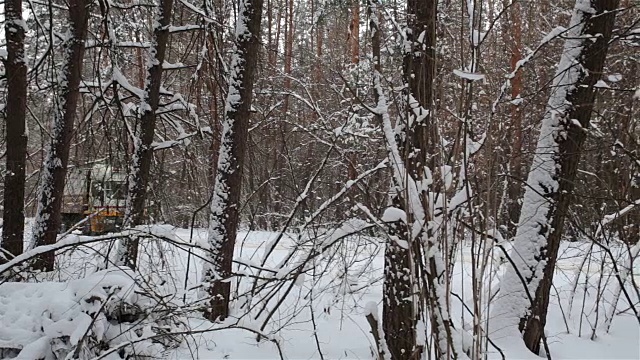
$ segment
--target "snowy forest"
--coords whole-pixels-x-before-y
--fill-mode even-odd
[[[0,178],[2,211],[0,258],[0,359],[364,359],[387,360],[454,359],[640,359],[640,0],[0,0]]]

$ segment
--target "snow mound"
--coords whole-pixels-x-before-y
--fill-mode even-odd
[[[97,356],[114,347],[122,348],[105,359],[114,359],[132,351],[137,355],[158,356],[163,349],[161,345],[148,343],[137,347],[139,338],[150,335],[149,326],[139,321],[144,312],[140,295],[132,271],[114,268],[94,273],[82,279],[63,282],[22,283],[15,282],[0,284],[0,358],[41,359],[63,359],[68,356],[86,358]],[[130,344],[129,349],[122,346],[123,342]]]

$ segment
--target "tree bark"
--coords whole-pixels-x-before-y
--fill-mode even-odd
[[[519,181],[523,175],[522,172],[522,148],[523,144],[522,123],[523,116],[520,105],[515,103],[510,106],[510,112],[512,135],[512,139],[509,163],[509,170],[511,179],[508,183],[508,219],[507,228],[509,238],[512,238],[515,234],[520,214],[520,206],[518,202],[522,194],[522,183]],[[510,61],[511,71],[516,70],[518,62],[522,59],[521,49],[522,23],[520,14],[521,8],[519,0],[512,2],[509,13],[511,28],[510,26],[509,44],[511,55]],[[517,71],[511,81],[511,98],[515,100],[522,94],[522,71]]]
[[[293,47],[294,35],[293,14],[294,16],[294,0],[288,0],[287,10],[285,35],[284,64],[284,72],[285,76],[284,83],[284,88],[285,92],[291,91],[291,79],[290,79],[292,68]],[[289,110],[289,97],[286,93],[283,104],[283,113],[286,120]]]
[[[406,36],[413,44],[411,51],[404,53],[403,66],[404,77],[409,89],[408,98],[409,105],[405,111],[410,117],[415,107],[419,106],[418,110],[422,119],[417,121],[414,125],[407,128],[407,140],[404,147],[406,156],[416,151],[416,156],[410,156],[414,160],[409,163],[410,170],[416,178],[423,177],[424,166],[430,166],[432,170],[436,170],[435,158],[437,142],[437,128],[432,124],[433,86],[435,74],[436,20],[437,1],[408,0],[407,5],[408,26],[412,31]],[[421,42],[419,37],[424,33],[423,37]]]
[[[33,232],[33,244],[37,246],[54,244],[60,227],[62,198],[63,197],[70,145],[73,135],[74,124],[79,96],[79,88],[82,74],[88,18],[88,9],[89,3],[85,0],[69,0],[69,31],[71,35],[65,42],[63,46],[64,58],[61,71],[62,82],[58,84],[58,97],[54,116],[51,142],[47,151],[42,170],[41,183],[38,198],[38,207]],[[54,262],[54,252],[49,252],[40,256],[34,263],[34,269],[49,271],[53,270]]]
[[[383,293],[383,327],[385,340],[392,359],[415,359],[421,357],[426,345],[418,342],[419,323],[425,310],[429,312],[431,331],[435,338],[434,353],[438,359],[457,358],[457,350],[451,333],[452,329],[443,285],[446,278],[439,244],[432,228],[427,225],[431,219],[429,191],[417,185],[427,181],[426,167],[437,169],[436,156],[438,147],[436,126],[433,122],[433,85],[435,73],[436,18],[437,4],[433,1],[410,0],[407,4],[407,19],[409,31],[404,34],[410,46],[404,53],[403,79],[407,85],[406,102],[401,127],[393,131],[387,113],[381,114],[393,175],[391,194],[391,206],[402,211],[406,218],[389,222],[388,234],[390,239],[385,249],[385,259]],[[372,37],[373,58],[380,61],[380,40],[376,25],[375,16],[370,14],[372,21]],[[380,68],[378,61],[374,77],[374,87],[376,91],[377,109],[386,109],[378,72]]]
[[[349,42],[349,48],[351,63],[354,64],[359,64],[360,50],[359,38],[360,28],[360,0],[351,0],[351,18],[349,26]]]
[[[7,0],[5,4],[5,30],[7,45],[7,58],[4,63],[6,72],[7,83],[6,120],[6,173],[4,183],[4,204],[2,240],[2,249],[14,256],[23,253],[25,177],[25,170],[27,139],[25,122],[27,87],[27,68],[24,59],[25,54],[24,49],[25,28],[26,24],[22,18],[22,0]],[[0,255],[0,261],[8,254]]]
[[[402,133],[397,139],[399,151],[406,165],[404,180],[396,183],[392,203],[406,212],[406,224],[397,223],[390,231],[406,241],[404,248],[399,241],[391,241],[385,254],[385,286],[392,287],[399,285],[411,290],[414,300],[413,307],[412,330],[415,337],[419,328],[417,322],[423,320],[423,314],[427,312],[435,345],[433,351],[437,359],[457,358],[461,350],[459,342],[454,338],[446,291],[447,270],[444,266],[440,240],[432,224],[435,217],[432,212],[434,197],[443,196],[445,189],[440,172],[441,164],[438,156],[440,145],[438,130],[433,113],[434,105],[434,83],[436,67],[436,35],[437,1],[409,0],[407,4],[407,21],[409,30],[405,35],[410,48],[404,50],[403,77],[407,86]],[[409,353],[404,349],[388,344],[392,357],[401,359],[420,358],[426,344],[421,344],[414,340],[414,347]],[[389,303],[383,309],[383,320],[390,319],[387,323],[392,324],[393,304]],[[394,338],[395,327],[384,330],[389,341],[402,341]],[[404,271],[410,271],[409,282],[396,277]],[[405,233],[400,232],[402,226]]]
[[[601,76],[615,19],[618,0],[577,0],[567,35],[563,52],[540,131],[536,151],[528,178],[520,219],[512,253],[515,267],[509,267],[501,283],[501,294],[494,307],[499,315],[497,327],[506,331],[516,325],[522,334],[526,346],[538,355],[543,336],[551,287],[564,223],[571,200],[579,159],[588,128],[596,94],[595,84]]]
[[[263,0],[240,0],[235,37],[236,43],[230,67],[229,89],[226,103],[218,162],[212,200],[208,241],[210,253],[203,269],[203,282],[207,284],[206,288],[210,297],[209,307],[204,313],[209,320],[224,319],[229,315],[229,304],[231,292],[231,283],[228,279],[231,275],[233,255],[239,219],[239,204],[242,182],[242,173],[247,141],[254,77],[259,51],[260,28]]]
[[[151,145],[154,138],[156,123],[156,113],[159,107],[160,95],[160,89],[162,81],[162,66],[165,59],[168,40],[170,35],[169,30],[172,14],[173,0],[161,0],[157,10],[158,22],[154,30],[152,43],[156,48],[149,53],[151,66],[147,69],[147,77],[144,98],[140,100],[143,113],[140,119],[139,132],[134,140],[134,154],[131,161],[128,180],[129,186],[124,226],[129,227],[142,224],[145,216],[145,205],[151,164],[153,156],[153,149]],[[139,240],[136,236],[126,240],[126,247],[123,254],[118,256],[117,265],[126,265],[132,268],[136,268]]]
[[[272,0],[267,0],[267,53],[268,63],[273,70],[276,64],[277,44],[274,40],[273,29],[273,11]]]
[[[389,224],[388,232],[389,240],[385,248],[385,258],[383,292],[382,334],[390,354],[391,359],[410,359],[417,347],[416,340],[416,329],[415,298],[413,292],[412,266],[410,254],[407,248],[402,246],[395,240],[406,241],[409,237],[406,224],[398,221]],[[369,0],[368,7],[372,38],[372,52],[374,64],[374,90],[376,106],[386,105],[386,100],[380,83],[381,73],[381,37],[377,14],[377,1]],[[392,207],[404,208],[399,192],[404,184],[394,177],[392,181],[392,192],[397,192],[396,196],[391,196]],[[387,139],[389,148],[396,146],[396,139]],[[384,127],[383,114],[376,114],[378,121]],[[393,151],[389,150],[389,157],[393,158]]]

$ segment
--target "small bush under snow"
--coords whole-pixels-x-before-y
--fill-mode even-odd
[[[131,271],[118,268],[114,268],[94,273],[84,278],[65,282],[22,283],[15,282],[0,284],[0,358],[40,359],[91,358],[105,354],[104,359],[120,359],[158,357],[166,347],[156,341],[151,341],[159,331],[158,316],[151,311],[152,301],[142,294]]]

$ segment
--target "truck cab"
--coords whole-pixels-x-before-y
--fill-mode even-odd
[[[74,167],[68,169],[67,176],[63,198],[61,231],[66,231],[83,220],[87,219],[78,229],[84,233],[93,235],[119,231],[123,223],[126,197],[126,173],[105,164],[95,164],[89,167]]]

